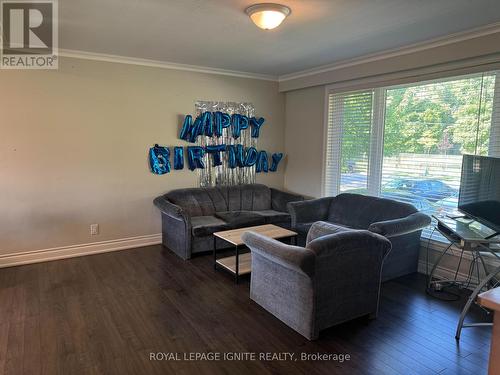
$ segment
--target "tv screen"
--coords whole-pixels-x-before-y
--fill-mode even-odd
[[[458,207],[460,211],[490,227],[496,231],[500,231],[500,158],[487,157],[483,156],[464,155],[463,159],[460,189]]]

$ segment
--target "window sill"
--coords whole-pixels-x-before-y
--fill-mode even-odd
[[[422,234],[421,241],[421,247],[424,252],[428,249],[436,252],[441,252],[450,246],[450,242],[436,231],[430,231]],[[496,267],[496,266],[500,266],[500,259],[491,253],[485,251],[480,254],[487,260],[488,265]],[[473,258],[470,251],[465,251],[463,255],[464,259],[472,260]],[[459,249],[455,246],[452,248],[455,249],[455,253],[449,251],[448,255],[457,257],[457,259],[460,255],[456,253]],[[497,254],[500,256],[500,250]]]

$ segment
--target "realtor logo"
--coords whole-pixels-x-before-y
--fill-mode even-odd
[[[5,69],[58,69],[58,13],[57,0],[24,1],[2,0],[1,5],[1,41],[0,68]]]

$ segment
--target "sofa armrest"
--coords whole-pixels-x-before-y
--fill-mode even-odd
[[[302,201],[304,200],[304,197],[301,195],[285,192],[277,189],[271,188],[271,199],[272,209],[278,211],[287,212],[287,205],[289,202]]]
[[[411,233],[422,229],[428,226],[431,222],[431,218],[427,215],[420,212],[417,212],[404,218],[397,219],[378,222],[373,223],[369,226],[368,230],[372,232],[380,234],[388,238],[392,237]]]
[[[252,252],[260,255],[265,258],[286,268],[306,275],[310,277],[314,275],[315,258],[314,253],[307,249],[295,246],[287,245],[274,239],[264,236],[254,232],[245,232],[242,236],[243,242],[250,248]]]
[[[155,206],[159,208],[161,212],[175,219],[180,220],[189,221],[189,217],[181,207],[172,203],[164,196],[156,197],[153,202]]]
[[[329,213],[330,205],[334,197],[327,197],[323,198],[301,201],[302,202],[290,202],[287,207],[289,212],[291,215],[292,224],[292,228],[295,228],[298,223],[308,223],[327,219]]]

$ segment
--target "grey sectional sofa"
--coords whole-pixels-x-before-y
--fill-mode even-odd
[[[299,233],[299,244],[303,244],[309,230],[315,221],[325,221],[348,228],[368,230],[386,237],[392,242],[392,250],[385,262],[382,277],[384,281],[417,271],[420,246],[420,238],[422,229],[429,225],[431,221],[429,216],[419,212],[414,206],[394,200],[356,194],[343,193],[336,196],[303,201],[289,204],[289,210],[292,216],[292,229]]]
[[[310,230],[305,248],[288,245],[252,232],[243,233],[243,240],[252,252],[252,270],[250,292],[251,299],[308,339],[313,340],[318,338],[320,330],[364,315],[377,316],[382,265],[391,247],[389,240],[382,236],[366,230],[352,230],[322,222],[316,222]]]
[[[287,211],[287,203],[304,200],[302,196],[288,193],[259,184],[247,184],[248,185],[212,187],[214,188],[191,188],[174,190],[155,199],[154,204],[160,209],[162,217],[162,244],[184,259],[189,259],[195,253],[213,250],[214,244],[213,232],[271,223],[284,227],[290,228],[291,222],[291,217]],[[228,247],[227,243],[217,241],[217,248]]]

